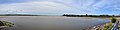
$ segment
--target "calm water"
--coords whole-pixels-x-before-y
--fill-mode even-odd
[[[109,22],[109,20],[101,18],[97,18],[83,17],[69,17],[55,16],[10,16],[8,17],[4,17],[0,18],[0,20],[9,21],[14,23],[15,25],[12,27],[4,29],[2,30],[81,30],[87,28],[92,27],[96,25],[103,24],[107,22]]]

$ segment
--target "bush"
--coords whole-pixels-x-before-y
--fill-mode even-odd
[[[116,18],[112,18],[111,21],[113,23],[117,22],[116,21]]]

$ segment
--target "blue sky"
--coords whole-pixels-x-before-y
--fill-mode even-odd
[[[108,14],[113,15],[113,14],[117,15],[120,14],[120,0],[0,0],[0,14],[33,14],[48,15],[59,15],[68,13],[69,14]]]

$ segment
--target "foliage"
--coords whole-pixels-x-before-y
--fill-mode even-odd
[[[109,23],[105,24],[103,29],[105,29],[103,30],[107,29],[112,26],[112,23]]]
[[[116,18],[112,18],[111,21],[113,23],[115,23],[117,19]]]

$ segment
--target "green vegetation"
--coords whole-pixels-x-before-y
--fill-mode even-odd
[[[110,26],[104,26],[104,28],[108,29]]]
[[[104,26],[103,30],[107,30],[109,28],[114,24],[111,23],[106,23]]]
[[[107,23],[107,24],[103,27],[108,29],[111,25],[112,27],[112,23]]]
[[[68,14],[64,14],[61,16],[73,17],[113,17],[115,15],[87,15],[89,14],[84,15],[80,15]]]
[[[112,18],[111,21],[113,23],[117,22],[116,21],[116,18]]]
[[[117,19],[116,18],[112,18],[110,23],[106,23],[104,26],[103,30],[107,30],[109,28],[114,24],[112,23],[115,23]]]

